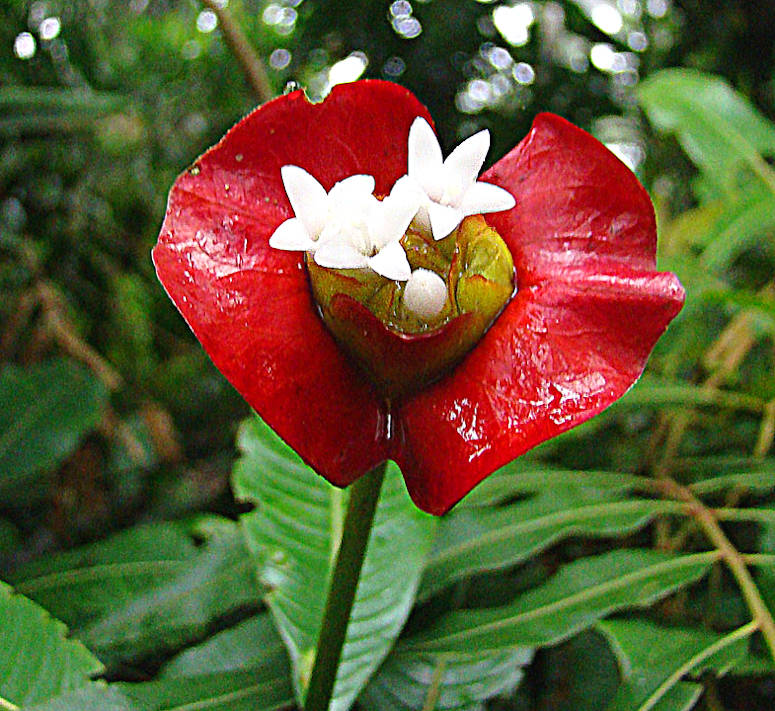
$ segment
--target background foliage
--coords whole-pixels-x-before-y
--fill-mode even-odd
[[[517,143],[538,111],[554,110],[593,132],[638,172],[658,206],[661,266],[679,274],[689,293],[687,306],[657,348],[646,375],[622,402],[583,427],[548,443],[499,472],[442,520],[425,518],[408,503],[398,473],[390,471],[336,693],[336,708],[533,710],[770,709],[775,705],[774,665],[762,636],[775,607],[775,377],[773,373],[775,230],[775,12],[765,3],[747,1],[588,0],[505,3],[468,0],[329,3],[318,0],[232,0],[227,9],[264,61],[274,93],[297,81],[318,97],[334,82],[364,76],[389,78],[410,87],[431,110],[446,148],[482,127],[491,128],[493,161]],[[309,586],[324,588],[345,497],[311,473],[255,418],[209,362],[155,280],[149,257],[174,176],[256,104],[211,9],[190,0],[6,0],[0,7],[0,579],[0,695],[1,709],[282,709],[303,696],[322,603]]]

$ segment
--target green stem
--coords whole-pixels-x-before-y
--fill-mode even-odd
[[[304,705],[305,711],[328,711],[337,671],[368,541],[387,464],[382,463],[356,481],[351,487],[349,500],[344,522],[343,533],[326,602],[322,626],[318,640],[314,665],[311,674]]]

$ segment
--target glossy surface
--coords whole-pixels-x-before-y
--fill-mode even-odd
[[[270,249],[267,240],[277,226],[292,215],[280,178],[280,166],[295,163],[315,175],[327,189],[349,174],[374,174],[378,193],[385,194],[406,170],[408,129],[414,118],[428,113],[407,90],[391,83],[372,81],[337,86],[325,102],[311,106],[298,91],[268,103],[242,121],[175,183],[154,258],[159,278],[216,365],[268,423],[319,473],[336,485],[346,485],[386,457],[398,461],[413,499],[424,510],[442,514],[492,471],[533,446],[597,414],[625,392],[641,373],[652,346],[683,304],[683,290],[674,275],[654,272],[656,230],[650,199],[630,171],[592,137],[556,116],[540,115],[526,138],[481,178],[510,190],[518,202],[513,210],[486,216],[512,251],[519,290],[484,337],[453,371],[428,388],[400,397],[390,411],[366,376],[345,355],[318,317],[301,255]]]

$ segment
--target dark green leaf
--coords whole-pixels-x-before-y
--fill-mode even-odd
[[[166,678],[197,675],[215,672],[226,672],[241,669],[249,669],[266,665],[276,668],[284,668],[286,676],[290,679],[290,666],[284,645],[269,614],[265,612],[246,620],[234,627],[220,632],[204,642],[182,652],[164,666],[160,678]]]
[[[135,596],[117,600],[115,606],[101,617],[73,632],[106,661],[133,658],[155,651],[168,649],[200,635],[215,621],[236,609],[255,606],[260,596],[260,591],[254,579],[252,561],[236,524],[229,521],[220,521],[211,532],[203,532],[206,542],[194,558],[186,563],[184,570]]]
[[[73,451],[83,436],[98,424],[107,400],[107,391],[100,381],[83,368],[67,360],[54,360],[24,368],[7,364],[0,372],[0,496],[6,496],[11,489],[23,485],[39,473],[51,470]]]
[[[717,552],[677,556],[646,550],[628,550],[615,551],[578,560],[565,566],[549,581],[519,596],[509,606],[476,610],[458,610],[444,616],[430,629],[406,641],[406,647],[413,650],[465,654],[473,650],[498,651],[514,647],[530,647],[556,643],[587,627],[614,610],[632,607],[644,607],[703,576],[712,562],[718,558]]]
[[[114,686],[108,686],[103,682],[93,682],[83,687],[52,698],[39,704],[26,707],[22,711],[145,711],[145,707],[138,705]]]
[[[291,706],[293,702],[293,694],[286,668],[261,667],[256,669],[233,671],[172,678],[140,684],[118,684],[119,689],[146,711],[273,711]]]
[[[99,542],[65,552],[43,557],[14,571],[9,578],[19,591],[33,599],[51,611],[73,628],[82,628],[115,610],[126,602],[178,577],[189,570],[198,553],[190,528],[180,523],[165,522],[142,525],[125,531]]]
[[[627,535],[650,522],[656,514],[681,512],[681,505],[674,502],[627,498],[623,485],[618,492],[605,492],[595,488],[570,484],[552,487],[548,476],[547,489],[534,498],[497,508],[470,508],[454,511],[442,520],[424,575],[419,596],[424,599],[453,582],[474,573],[499,569],[517,564],[560,540],[574,535],[602,537]]]

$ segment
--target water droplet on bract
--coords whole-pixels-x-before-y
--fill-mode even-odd
[[[299,83],[295,81],[291,80],[286,83],[283,90],[283,94],[288,94],[301,88]]]
[[[240,162],[242,161],[244,157],[243,154],[239,153],[235,155],[235,160],[236,162]]]
[[[190,167],[188,171],[190,175],[196,176],[199,175],[200,171],[200,167],[198,165],[194,165]]]

